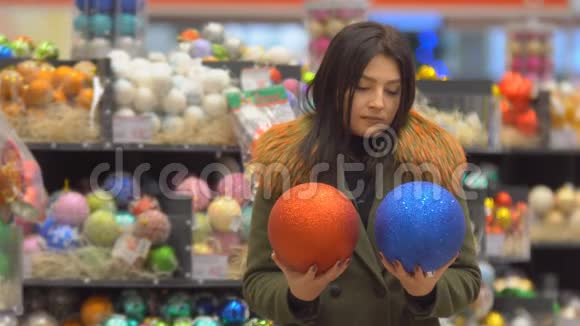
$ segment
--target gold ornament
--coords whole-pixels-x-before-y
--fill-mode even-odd
[[[503,326],[505,325],[505,321],[501,314],[497,312],[490,312],[486,317],[484,321],[484,325],[487,326]]]
[[[432,66],[427,65],[423,65],[419,67],[416,77],[417,80],[437,80],[438,78],[436,71]]]
[[[484,204],[486,215],[491,215],[492,211],[493,213],[494,207],[495,207],[493,198],[489,197],[488,197],[484,199]]]
[[[508,229],[512,224],[512,218],[510,209],[506,207],[499,207],[496,212],[495,217],[496,220],[498,225],[504,229]]]

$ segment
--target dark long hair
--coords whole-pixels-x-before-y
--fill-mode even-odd
[[[354,93],[365,69],[369,62],[377,55],[384,55],[395,60],[399,69],[401,80],[401,97],[399,107],[390,127],[396,134],[407,121],[408,114],[413,104],[415,95],[415,69],[411,49],[405,37],[393,27],[371,22],[363,22],[349,25],[336,35],[331,42],[313,81],[307,90],[307,97],[312,99],[311,108],[314,112],[313,126],[301,144],[301,154],[310,167],[317,163],[329,163],[331,168],[330,180],[322,180],[332,184],[336,185],[336,162],[338,155],[346,153],[351,138],[350,121]]]

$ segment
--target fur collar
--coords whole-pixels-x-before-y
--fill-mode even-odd
[[[456,194],[461,190],[461,179],[466,160],[463,148],[455,138],[439,126],[412,110],[405,126],[400,130],[394,154],[396,165],[418,176],[421,175],[421,170],[426,168],[430,171],[437,171],[438,176],[431,178],[426,174],[422,176],[424,180],[437,183]],[[281,190],[286,190],[293,186],[309,181],[310,170],[301,159],[299,153],[300,144],[312,125],[312,115],[304,115],[295,120],[274,126],[261,136],[252,146],[252,156],[251,169],[257,173],[258,181],[273,194],[280,194]]]

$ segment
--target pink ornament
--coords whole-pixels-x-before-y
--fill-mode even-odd
[[[138,216],[134,229],[134,236],[141,238],[145,238],[151,241],[153,245],[157,245],[165,243],[169,237],[171,230],[171,225],[167,215],[158,210],[151,210],[143,213]]]
[[[311,45],[312,47],[312,51],[317,55],[323,55],[326,51],[330,44],[331,40],[331,39],[326,37],[322,37],[313,41]]]
[[[177,187],[176,192],[180,193],[185,195],[192,196],[192,203],[194,212],[198,212],[205,211],[209,205],[211,198],[211,191],[208,185],[205,181],[193,176],[187,178]]]
[[[46,244],[44,239],[39,235],[29,235],[24,239],[23,244],[23,251],[25,254],[29,254],[36,253],[42,251],[46,248]]]
[[[230,197],[237,201],[240,206],[242,206],[251,199],[251,187],[249,183],[246,179],[243,173],[231,173],[233,174],[226,175],[218,184],[217,190],[221,196]]]
[[[542,65],[542,61],[540,57],[534,56],[532,56],[527,59],[526,66],[529,72],[538,72],[540,69]]]
[[[299,81],[295,79],[285,79],[283,82],[283,87],[284,85],[285,89],[289,91],[295,95],[298,95],[299,85]]]
[[[90,212],[88,204],[84,196],[77,192],[65,192],[57,199],[52,208],[52,214],[57,222],[64,225],[79,226],[86,220]]]

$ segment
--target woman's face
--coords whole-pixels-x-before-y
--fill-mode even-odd
[[[366,67],[355,91],[353,101],[350,120],[350,127],[351,131],[354,135],[366,137],[372,136],[386,129],[392,122],[397,112],[399,106],[401,95],[401,78],[397,63],[392,58],[382,55],[376,55],[369,63]]]

